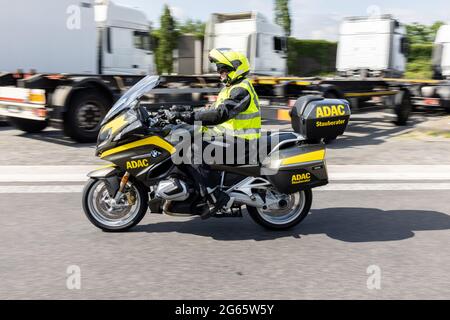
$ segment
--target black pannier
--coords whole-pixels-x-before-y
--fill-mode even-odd
[[[304,136],[305,138],[314,140],[323,139],[333,139],[343,134],[348,124],[351,113],[348,101],[343,99],[328,99],[315,95],[308,95],[298,99],[290,112],[292,126],[294,131]]]

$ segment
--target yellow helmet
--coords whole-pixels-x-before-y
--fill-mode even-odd
[[[218,70],[225,69],[229,71],[227,79],[224,82],[227,84],[231,84],[245,77],[249,73],[250,69],[250,65],[246,56],[239,52],[233,51],[229,49],[214,49],[209,52],[209,58],[210,62],[216,64]]]

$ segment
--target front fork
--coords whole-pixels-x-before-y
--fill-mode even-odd
[[[118,202],[122,196],[123,195],[123,191],[125,187],[128,182],[130,174],[127,170],[123,176],[120,182],[119,188],[115,196],[115,201]]]
[[[115,202],[118,203],[122,197],[124,193],[123,194],[124,189],[128,182],[129,180],[130,174],[127,170],[121,179],[119,187],[119,189],[116,194],[114,198]],[[130,192],[127,192],[126,194],[127,200],[129,205],[134,205],[136,200],[136,196]]]

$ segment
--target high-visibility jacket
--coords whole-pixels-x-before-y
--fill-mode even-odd
[[[231,91],[235,88],[240,87],[248,91],[251,97],[250,103],[246,110],[241,112],[232,118],[224,122],[213,127],[212,130],[216,133],[222,133],[249,140],[261,138],[261,115],[258,97],[252,85],[248,79],[245,79],[238,83],[222,89],[218,96],[217,100],[213,107],[217,107],[227,99],[229,99]]]

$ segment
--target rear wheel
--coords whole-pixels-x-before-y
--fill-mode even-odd
[[[268,208],[266,209],[247,206],[247,209],[250,215],[255,222],[268,229],[275,230],[285,230],[293,227],[297,225],[308,215],[312,202],[312,190],[304,190],[288,195],[282,195],[283,197],[278,207],[274,208]]]
[[[13,117],[10,117],[8,120],[13,126],[22,131],[29,133],[36,133],[40,132],[45,129],[48,125],[48,121],[43,121],[26,119]]]
[[[110,196],[105,183],[103,180],[90,179],[86,185],[83,192],[83,208],[86,215],[92,224],[105,231],[114,232],[126,231],[139,223],[145,215],[148,208],[148,195],[146,191],[143,187],[129,182],[125,188],[123,196],[116,202],[114,198]]]

